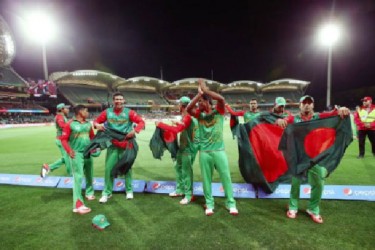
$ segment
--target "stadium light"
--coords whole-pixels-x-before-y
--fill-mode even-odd
[[[322,26],[318,34],[321,44],[327,47],[328,47],[328,53],[327,74],[327,93],[326,106],[330,108],[331,102],[331,89],[332,61],[332,49],[335,44],[339,41],[341,32],[341,28],[337,25],[333,23],[329,23],[327,24]]]
[[[34,11],[36,12],[32,12],[26,17],[27,31],[30,37],[40,43],[41,43],[42,47],[43,68],[44,76],[45,80],[48,80],[48,72],[46,52],[46,43],[53,39],[56,35],[57,29],[53,19],[48,13],[39,11]]]

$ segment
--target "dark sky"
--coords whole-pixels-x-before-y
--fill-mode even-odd
[[[282,78],[292,78],[311,81],[308,93],[318,96],[324,97],[326,85],[327,65],[327,49],[317,44],[316,35],[319,26],[330,17],[332,1],[304,0],[288,1],[284,0],[266,1],[184,1],[180,0],[130,1],[80,1],[76,0],[36,1],[2,0],[0,4],[0,13],[10,26],[15,36],[17,54],[12,66],[23,77],[43,78],[41,47],[27,38],[19,26],[20,20],[29,9],[42,7],[55,15],[59,23],[59,37],[47,45],[48,62],[49,72],[85,69],[96,69],[112,73],[127,78],[142,75],[160,77],[160,67],[162,66],[165,81],[173,81],[188,77],[200,77],[211,78],[211,68],[214,73],[214,80],[226,83],[242,79],[266,82]],[[333,91],[364,86],[372,86],[375,76],[375,1],[360,0],[361,1],[336,1],[333,17],[345,27],[344,37],[334,49],[333,56]]]

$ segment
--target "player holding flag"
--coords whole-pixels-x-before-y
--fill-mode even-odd
[[[193,142],[198,129],[198,125],[197,120],[189,115],[186,108],[190,101],[189,97],[184,96],[179,99],[180,105],[180,110],[182,117],[182,122],[180,122],[175,126],[171,126],[161,122],[155,122],[156,126],[164,130],[169,131],[176,133],[180,133],[180,146],[177,155],[177,161],[175,166],[176,174],[176,190],[168,195],[174,197],[180,196],[184,195],[185,196],[180,202],[180,204],[185,205],[191,202],[193,197],[193,165],[197,149],[197,145]]]
[[[104,122],[107,127],[120,131],[127,134],[125,137],[124,141],[112,140],[112,144],[107,150],[105,165],[105,185],[102,194],[102,196],[99,201],[101,203],[106,203],[112,195],[114,178],[112,174],[112,171],[117,162],[121,159],[126,149],[134,145],[128,143],[128,139],[135,137],[135,133],[139,133],[145,126],[144,120],[134,111],[124,107],[125,100],[122,93],[117,92],[113,96],[113,100],[114,108],[108,108],[100,114],[94,122],[95,128],[99,130],[105,130]],[[133,199],[132,180],[132,170],[130,169],[125,176],[125,181],[126,199]],[[133,128],[134,123],[138,125]]]

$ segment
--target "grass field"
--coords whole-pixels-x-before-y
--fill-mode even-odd
[[[237,199],[237,206],[241,214],[236,217],[230,216],[224,208],[224,198],[216,198],[215,215],[206,217],[202,208],[204,198],[199,196],[197,201],[187,206],[180,206],[177,199],[170,198],[166,195],[148,194],[135,194],[135,199],[131,201],[125,200],[124,194],[117,194],[105,205],[98,204],[98,200],[87,202],[94,212],[82,216],[71,213],[72,197],[71,190],[63,189],[27,187],[0,185],[0,196],[1,202],[0,211],[1,223],[0,236],[2,249],[125,249],[228,249],[232,248],[251,249],[375,249],[375,216],[375,202],[339,201],[323,201],[321,207],[324,225],[314,224],[301,210],[296,220],[286,219],[285,212],[287,200],[269,200]],[[0,130],[0,173],[39,174],[42,162],[51,163],[59,157],[59,152],[54,143],[54,127],[38,127],[36,128],[20,128]],[[327,184],[375,185],[375,159],[369,152],[362,161],[355,158],[358,152],[358,142],[354,141],[350,146],[338,169],[327,180]],[[133,168],[134,179],[153,180],[174,180],[174,168],[169,155],[165,155],[162,161],[153,159],[148,144],[155,127],[149,122],[147,129],[138,136],[140,152]],[[225,140],[233,182],[243,182],[237,166],[238,155],[236,142],[232,139],[227,125]],[[99,231],[91,228],[91,220],[97,213],[106,215],[111,224],[105,231]],[[104,153],[99,158],[95,158],[94,175],[98,177],[104,177]],[[194,167],[194,181],[201,181],[199,167],[196,163]],[[65,176],[65,168],[54,171],[51,175]],[[307,202],[302,199],[301,208],[305,208]],[[217,172],[213,181],[219,182]],[[368,143],[365,148],[370,152]],[[97,191],[96,196],[101,196]]]

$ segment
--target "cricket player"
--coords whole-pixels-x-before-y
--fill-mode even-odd
[[[276,97],[275,100],[274,107],[273,107],[271,112],[278,115],[283,117],[287,117],[291,115],[291,113],[289,111],[285,110],[286,105],[286,101],[284,97]]]
[[[135,134],[140,132],[145,126],[144,120],[134,111],[124,107],[125,100],[122,93],[117,92],[113,96],[113,100],[114,108],[108,108],[101,113],[94,122],[95,129],[104,130],[108,127],[126,133],[124,141],[112,140],[112,145],[107,150],[105,162],[105,185],[102,194],[102,196],[99,201],[101,203],[106,203],[112,195],[114,178],[112,175],[112,171],[117,162],[121,159],[127,147],[134,147],[127,140],[135,137]],[[132,172],[131,168],[125,176],[125,185],[126,199],[132,199],[134,198],[132,186]]]
[[[72,173],[68,154],[66,152],[62,146],[60,138],[62,134],[63,129],[68,120],[67,116],[68,116],[70,109],[69,111],[70,106],[63,103],[61,103],[57,105],[57,113],[54,119],[54,121],[56,128],[56,140],[55,142],[61,153],[62,157],[53,163],[52,164],[48,164],[44,163],[42,166],[40,176],[43,178],[51,172],[65,164],[68,175],[71,176]]]
[[[307,171],[308,182],[311,186],[311,195],[309,205],[306,211],[313,221],[320,224],[323,223],[323,219],[320,214],[320,209],[319,207],[324,187],[325,179],[327,176],[327,169],[317,164]],[[283,119],[279,119],[276,121],[278,125],[285,128],[287,124],[296,123],[338,115],[341,117],[348,116],[350,113],[349,109],[342,107],[340,109],[336,109],[330,112],[314,113],[314,98],[308,95],[306,95],[300,98],[300,114],[293,116],[289,116]],[[300,194],[300,190],[301,180],[296,177],[292,177],[292,184],[290,193],[289,208],[287,212],[287,217],[292,219],[296,218],[298,211],[298,205]]]
[[[219,94],[209,90],[205,83],[202,79],[199,79],[198,93],[187,107],[187,111],[193,116],[197,118],[199,124],[200,146],[200,166],[203,179],[203,189],[206,202],[205,214],[208,216],[213,215],[214,211],[214,199],[212,195],[212,175],[215,168],[218,171],[224,190],[226,198],[226,207],[232,215],[237,215],[238,211],[236,207],[236,203],[233,197],[233,191],[227,156],[225,152],[223,137],[223,130],[225,107],[225,99]],[[212,102],[211,98],[217,101],[216,108],[212,109]],[[199,109],[194,111],[194,107],[199,101]]]
[[[86,120],[89,115],[87,108],[83,105],[77,105],[74,109],[75,117],[66,124],[61,137],[61,141],[63,146],[70,158],[73,174],[73,213],[85,214],[88,213],[92,210],[85,206],[81,188],[83,175],[85,175],[86,185],[85,195],[88,200],[95,200],[93,185],[93,161],[91,157],[86,159],[83,154],[86,147],[94,136],[94,132],[91,123]]]
[[[196,134],[198,129],[198,124],[197,120],[189,115],[186,108],[190,101],[190,97],[182,96],[179,101],[180,108],[180,112],[182,116],[182,122],[177,124],[176,126],[171,126],[161,122],[155,122],[156,126],[164,130],[169,131],[176,133],[180,133],[180,145],[179,150],[177,154],[177,160],[175,165],[176,177],[176,190],[168,195],[172,197],[185,196],[179,203],[183,205],[189,204],[193,198],[193,165],[196,152],[196,146],[194,140]]]
[[[260,112],[258,108],[258,104],[256,99],[251,99],[249,103],[250,111],[233,111],[229,104],[226,103],[225,106],[227,110],[231,115],[236,116],[243,116],[244,118],[244,123],[246,123],[259,116]]]

